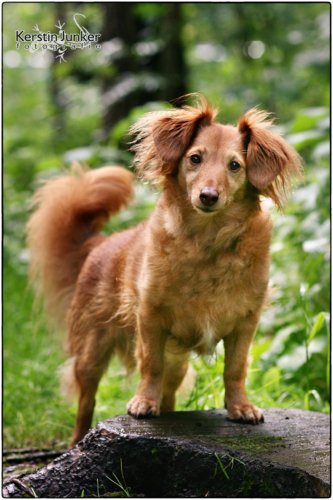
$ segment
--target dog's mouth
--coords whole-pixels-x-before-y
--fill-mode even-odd
[[[218,212],[218,210],[209,208],[207,207],[203,207],[195,206],[194,208],[200,213],[204,213],[206,214],[213,215],[213,214]]]

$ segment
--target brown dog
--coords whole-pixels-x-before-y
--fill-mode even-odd
[[[256,424],[264,420],[261,410],[249,402],[245,389],[248,353],[266,299],[270,265],[269,249],[272,227],[269,215],[261,206],[260,195],[270,197],[280,208],[293,175],[301,176],[301,161],[295,150],[282,138],[268,129],[271,124],[266,113],[253,109],[240,118],[237,127],[213,123],[216,112],[200,95],[197,106],[146,114],[130,131],[138,137],[133,147],[137,169],[142,177],[162,186],[162,193],[152,215],[139,226],[106,238],[99,234],[104,222],[128,202],[132,194],[131,173],[119,167],[110,167],[84,172],[78,168],[67,176],[49,181],[36,193],[35,202],[39,207],[28,223],[28,240],[31,252],[31,275],[39,280],[46,308],[62,318],[67,314],[68,348],[71,358],[65,373],[64,384],[68,392],[79,391],[79,408],[71,446],[83,438],[91,424],[98,384],[113,354],[117,353],[129,370],[139,365],[141,380],[137,393],[128,403],[127,411],[136,418],[159,415],[160,411],[174,411],[175,394],[187,371],[189,350],[207,354],[223,338],[225,347],[225,401],[230,418]]]

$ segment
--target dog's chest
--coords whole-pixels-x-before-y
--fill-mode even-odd
[[[194,347],[198,345],[214,346],[219,340],[232,331],[238,318],[246,315],[251,307],[252,295],[249,271],[250,262],[227,253],[214,259],[189,262],[181,259],[174,263],[169,276],[169,283],[164,298],[164,302],[172,311],[173,323],[170,331],[182,344]]]
[[[240,282],[244,281],[247,273],[243,274],[249,266],[251,259],[243,256],[238,256],[226,251],[214,256],[206,256],[203,251],[199,257],[190,258],[187,254],[184,248],[184,253],[172,261],[169,259],[169,274],[167,291],[171,296],[176,295],[180,301],[188,303],[201,303],[214,304],[222,298],[226,293],[235,293]]]
[[[251,312],[260,312],[265,298],[269,274],[269,230],[264,235],[264,245],[262,231],[257,233],[251,229],[227,248],[221,246],[217,248],[208,245],[204,246],[188,238],[166,238],[154,239],[154,244],[149,245],[150,250],[140,275],[140,302],[148,306],[148,310],[160,315],[161,321],[178,343],[187,349],[195,349],[200,352],[206,352],[225,336],[232,332],[240,319],[245,317]]]

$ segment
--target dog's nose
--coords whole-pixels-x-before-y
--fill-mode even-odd
[[[206,187],[201,190],[199,197],[203,205],[207,206],[211,206],[215,204],[218,201],[219,195],[218,191],[215,189],[207,187]]]

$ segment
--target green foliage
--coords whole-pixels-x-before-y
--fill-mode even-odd
[[[270,207],[274,221],[271,274],[272,304],[263,314],[252,351],[253,362],[247,385],[251,401],[260,406],[296,407],[329,412],[330,362],[330,178],[329,163],[330,147],[329,124],[329,3],[227,4],[183,4],[183,40],[189,73],[188,90],[202,92],[221,108],[220,120],[234,123],[240,113],[254,105],[277,113],[278,129],[305,159],[305,181],[294,192],[284,214],[279,214]],[[15,48],[15,29],[30,32],[37,22],[41,30],[53,32],[60,4],[34,3],[5,3],[3,9],[4,92],[3,107],[3,202],[4,226],[3,249],[3,380],[3,403],[4,443],[5,447],[64,445],[68,440],[74,424],[76,404],[66,406],[60,399],[56,369],[63,362],[62,339],[50,332],[39,310],[33,312],[33,291],[27,289],[27,262],[29,257],[25,248],[24,229],[28,217],[31,196],[39,181],[57,174],[74,159],[88,163],[92,167],[114,163],[128,166],[132,162],[127,139],[123,138],[129,127],[144,112],[166,108],[164,103],[146,103],[122,118],[106,138],[102,132],[102,76],[114,74],[113,58],[102,53],[75,51],[69,55],[67,63],[51,63],[44,67],[38,67],[35,54]],[[221,375],[224,367],[223,347],[218,345],[217,356],[206,360],[193,357],[192,361],[198,373],[196,386],[191,395],[180,399],[177,409],[204,409],[224,406],[224,389]],[[123,413],[138,384],[138,376],[127,382],[116,359],[101,383],[93,422]],[[127,228],[146,218],[154,207],[157,195],[138,185],[136,203],[112,220],[105,229],[106,233]],[[142,23],[142,40],[153,40],[154,26],[163,14],[164,4],[133,3]],[[99,33],[103,26],[100,4],[86,3],[77,8],[84,15],[90,32]],[[71,11],[67,21],[69,33],[74,29]]]
[[[185,21],[184,32],[187,62],[191,66],[189,90],[202,92],[214,102],[221,102],[223,121],[234,121],[240,112],[259,104],[263,108],[275,113],[283,123],[291,119],[300,108],[329,105],[330,94],[327,85],[327,80],[329,73],[329,47],[327,43],[329,33],[330,5],[322,3],[295,4],[277,3],[257,3],[251,2],[234,4],[225,2],[214,5],[190,3],[184,5]]]
[[[320,130],[322,135],[310,145],[303,142],[294,144],[308,160],[306,167],[306,184],[296,189],[284,216],[275,214],[275,233],[272,247],[273,261],[272,266],[273,308],[264,315],[260,328],[260,335],[267,336],[274,335],[274,339],[270,346],[261,357],[261,368],[266,371],[271,365],[275,365],[281,369],[282,379],[307,391],[316,386],[318,396],[310,405],[312,409],[325,408],[328,403],[328,382],[326,377],[328,338],[324,323],[329,324],[330,298],[330,266],[329,245],[330,239],[329,188],[330,183],[328,151],[324,147],[328,138],[328,125],[325,120],[328,115],[328,109],[319,112],[308,110],[298,115],[296,119],[298,134]],[[301,127],[300,115],[316,117],[316,121],[312,121],[312,129],[309,129],[309,121],[305,120],[304,128]],[[292,142],[293,134],[286,137]],[[294,123],[291,130],[296,128]]]
[[[167,109],[167,105],[160,102],[152,102],[139,107],[133,108],[129,115],[125,118],[119,121],[116,126],[112,130],[109,139],[110,145],[116,146],[121,143],[124,137],[126,137],[131,126],[145,113]]]

